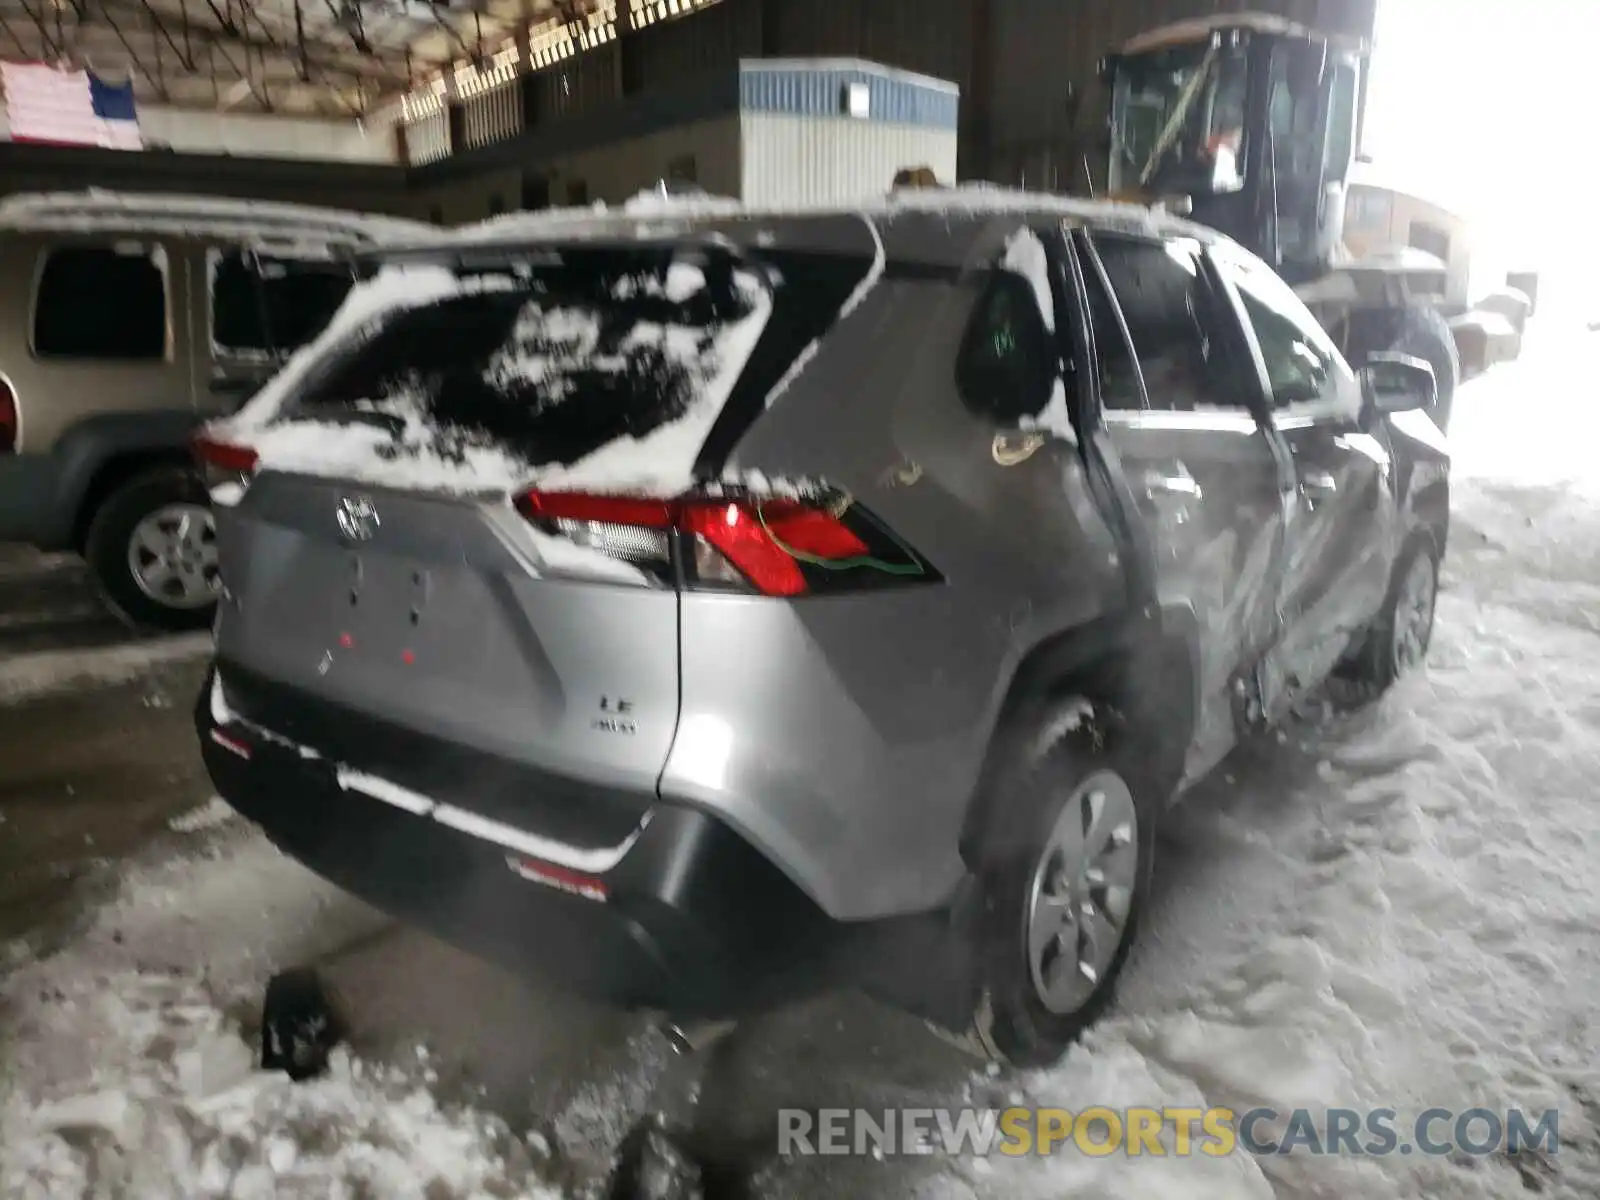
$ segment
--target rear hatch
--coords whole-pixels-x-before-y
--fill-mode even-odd
[[[730,490],[704,486],[779,379],[830,322],[873,265],[869,249],[807,275],[718,245],[631,245],[477,254],[473,266],[434,264],[379,278],[399,296],[421,296],[344,339],[268,419],[243,418],[200,444],[203,458],[242,477],[215,492],[225,585],[217,651],[230,709],[356,773],[577,845],[619,842],[646,808],[674,738],[679,702],[678,594],[690,575],[705,585],[794,592],[799,569],[775,560],[762,529],[807,555],[859,550],[818,509],[794,497],[766,499],[759,514]]]

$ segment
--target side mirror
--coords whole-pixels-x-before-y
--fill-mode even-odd
[[[1431,409],[1437,403],[1437,382],[1433,368],[1426,361],[1416,357],[1392,352],[1379,352],[1371,355],[1359,373],[1365,410],[1372,415],[1388,415],[1402,412]]]

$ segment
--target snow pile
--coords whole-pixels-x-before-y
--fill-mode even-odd
[[[246,1200],[292,1195],[414,1197],[555,1196],[533,1180],[530,1151],[502,1123],[476,1113],[444,1113],[426,1087],[396,1071],[373,1070],[337,1051],[327,1077],[302,1086],[252,1068],[253,1052],[201,987],[188,979],[125,972],[81,981],[83,986],[54,994],[54,1021],[19,1031],[24,1038],[60,1038],[66,1025],[96,1049],[87,1074],[55,1085],[64,1098],[50,1099],[12,1093],[0,1114],[6,1151],[0,1186],[11,1197],[111,1194],[142,1196],[226,1195]]]
[[[373,923],[371,915],[251,836],[204,860],[182,859],[137,871],[84,935],[54,957],[21,965],[0,983],[0,999],[8,1018],[0,1049],[0,1194],[19,1199],[89,1195],[279,1197],[389,1197],[422,1200],[494,1196],[553,1197],[536,1175],[542,1147],[498,1120],[477,1112],[447,1110],[432,1094],[427,1073],[375,1068],[339,1052],[327,1077],[304,1085],[254,1069],[255,1054],[235,1014],[254,1012],[260,982],[277,962],[299,961]]]
[[[238,814],[219,796],[213,796],[207,803],[173,817],[168,822],[168,827],[175,832],[189,834],[206,832],[217,828],[234,820]]]

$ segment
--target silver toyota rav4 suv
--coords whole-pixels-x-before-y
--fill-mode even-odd
[[[372,902],[465,948],[602,1001],[689,1018],[729,1016],[837,987],[859,987],[1017,1063],[1051,1061],[1107,1002],[1147,894],[1157,827],[1171,799],[1336,672],[1378,692],[1426,652],[1448,520],[1448,460],[1425,364],[1391,355],[1354,372],[1277,275],[1228,240],[1157,212],[985,190],[898,194],[868,211],[794,215],[678,210],[508,223],[376,256],[344,311],[250,406],[195,444],[213,477],[223,582],[214,666],[195,712],[205,759],[220,793],[290,854]]]

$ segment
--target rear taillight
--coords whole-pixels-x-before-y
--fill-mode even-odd
[[[199,467],[206,487],[212,493],[213,504],[233,504],[241,496],[258,464],[258,453],[248,446],[222,440],[202,433],[191,441],[191,451]]]
[[[583,493],[532,491],[516,501],[523,515],[548,533],[645,570],[664,581],[694,589],[755,591],[768,596],[792,596],[938,578],[931,568],[846,498],[767,499],[750,496],[685,498],[665,500]]]
[[[210,468],[234,474],[247,474],[254,471],[258,462],[258,452],[247,446],[223,441],[201,433],[194,438],[191,445],[192,452],[202,468]]]
[[[13,453],[18,446],[20,419],[15,394],[11,387],[4,379],[0,377],[0,454]]]

